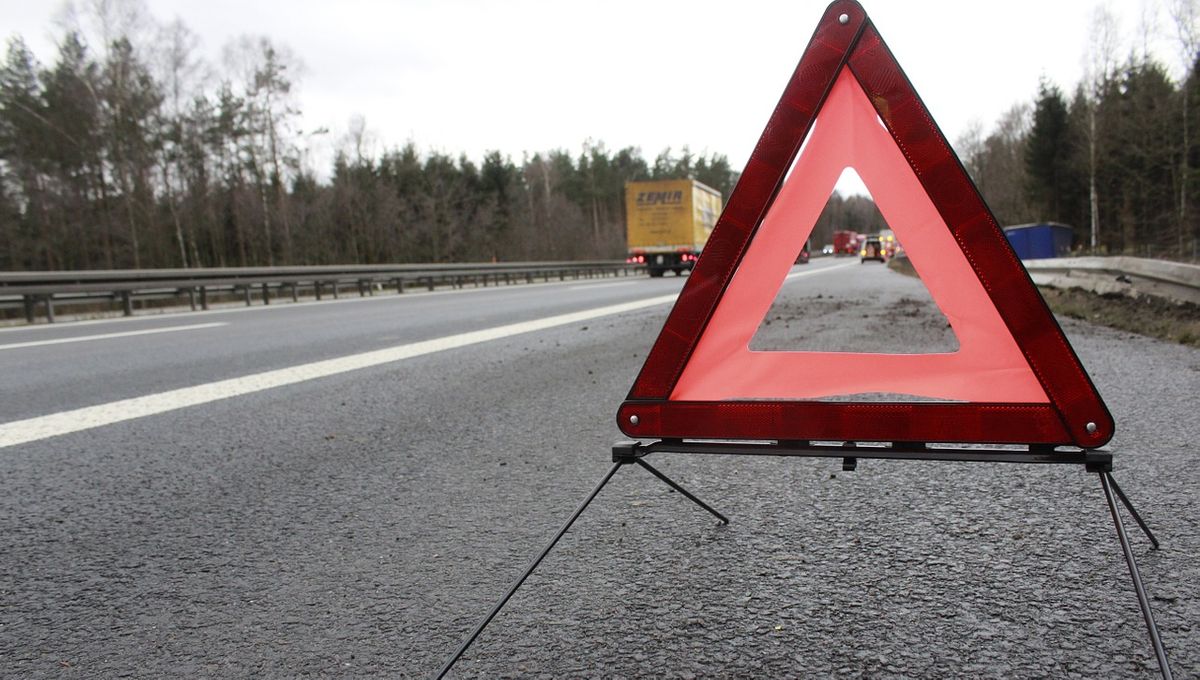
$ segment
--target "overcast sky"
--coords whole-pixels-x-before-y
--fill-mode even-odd
[[[331,132],[314,141],[321,159],[341,140],[353,115],[362,115],[379,148],[414,141],[419,147],[480,158],[485,150],[498,149],[520,162],[522,152],[562,148],[578,153],[586,139],[605,142],[610,149],[637,145],[649,159],[668,146],[725,154],[741,169],[825,7],[825,1],[762,2],[507,0],[502,2],[321,0],[148,0],[149,13],[162,22],[178,17],[202,38],[201,50],[216,63],[225,41],[243,34],[264,34],[292,49],[306,67],[298,89],[305,130],[328,128]],[[975,121],[988,130],[1013,103],[1031,100],[1043,75],[1069,91],[1081,76],[1093,10],[1104,3],[1119,21],[1123,55],[1150,39],[1150,47],[1175,75],[1181,70],[1165,0],[1127,0],[1105,3],[1089,0],[867,0],[865,8],[951,142]],[[53,62],[57,3],[38,0],[0,0],[3,34],[21,33],[44,62]]]

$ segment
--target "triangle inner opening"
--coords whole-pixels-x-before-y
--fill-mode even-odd
[[[1046,394],[979,277],[893,137],[878,122],[878,112],[852,74],[843,67],[817,115],[807,145],[795,160],[793,172],[770,201],[671,390],[671,401],[818,399],[861,394],[905,394],[920,398],[956,401],[1045,403]],[[939,308],[951,323],[960,348],[955,352],[867,353],[844,344],[835,351],[756,351],[750,346],[777,296],[789,281],[832,277],[854,267],[861,273],[867,265],[852,256],[844,264],[832,259],[825,271],[806,273],[790,274],[798,253],[847,166],[853,166],[871,192]],[[896,335],[889,327],[880,335]]]
[[[845,168],[796,262],[750,342],[750,351],[805,351],[892,354],[936,354],[957,352],[960,346],[951,326],[907,258],[902,245],[881,214],[867,188],[853,168]]]

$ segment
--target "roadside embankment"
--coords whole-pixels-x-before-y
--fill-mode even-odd
[[[1039,290],[1053,312],[1057,315],[1083,320],[1118,329],[1185,345],[1200,346],[1200,305],[1147,294],[1130,295],[1122,292],[1096,292],[1080,287],[1056,284],[1039,286]],[[909,260],[902,256],[891,259],[889,268],[910,276],[918,276]]]

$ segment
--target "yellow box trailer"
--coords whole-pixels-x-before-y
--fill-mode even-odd
[[[630,262],[645,263],[650,276],[659,277],[670,269],[678,275],[693,267],[722,210],[722,198],[719,192],[693,179],[626,182],[626,211],[627,245]]]

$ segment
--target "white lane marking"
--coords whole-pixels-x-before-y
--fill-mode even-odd
[[[213,323],[196,324],[146,329],[141,330],[82,336],[4,344],[0,345],[0,351],[29,347],[61,344],[135,336],[218,327],[228,325],[228,322],[211,322]]]
[[[677,293],[460,334],[235,378],[7,423],[0,425],[0,448],[12,446],[238,396],[471,345],[669,303],[675,300]]]
[[[594,289],[633,285],[640,283],[640,281],[621,281],[619,282],[614,282],[579,285],[573,285],[568,287],[568,290],[590,290]]]
[[[785,283],[800,277],[822,273],[848,267],[859,263],[849,262],[833,265],[814,269],[791,273],[785,277]]]
[[[0,424],[0,448],[8,447],[252,393],[481,343],[670,303],[677,299],[677,292],[644,299],[475,331],[276,370],[190,387],[37,417]],[[794,277],[834,270],[846,264],[790,274]]]

